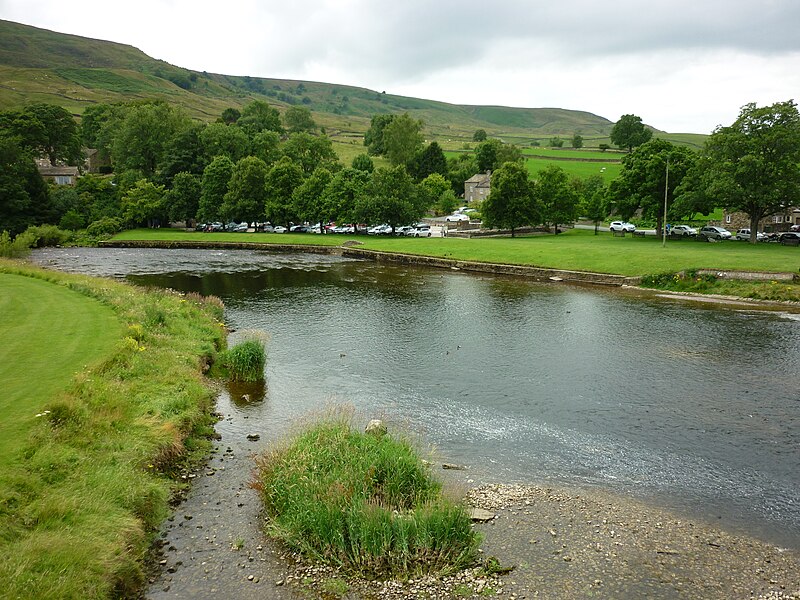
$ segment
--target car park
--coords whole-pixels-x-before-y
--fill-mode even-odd
[[[743,228],[736,231],[735,238],[738,240],[743,241],[751,239],[751,229],[747,228]],[[763,232],[757,232],[757,241],[767,241],[767,236]]]
[[[609,228],[610,232],[635,232],[636,228],[633,224],[627,222],[621,221],[615,221],[610,223]]]
[[[669,232],[671,236],[677,236],[681,237],[694,236],[697,234],[697,230],[694,228],[687,225],[676,225],[671,228]]]
[[[445,217],[445,222],[469,222],[470,219],[468,215],[463,213],[455,213]]]
[[[698,237],[708,240],[724,240],[732,238],[732,234],[727,229],[716,226],[703,226],[698,233]]]

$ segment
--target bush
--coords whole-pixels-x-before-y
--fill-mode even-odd
[[[122,230],[122,224],[120,219],[115,217],[104,217],[90,224],[87,228],[87,234],[94,237],[111,236]]]
[[[35,247],[46,247],[59,246],[70,240],[72,236],[69,231],[65,231],[53,225],[43,225],[39,226],[30,226],[25,232],[36,238]]]
[[[30,249],[36,245],[37,241],[36,235],[28,230],[18,235],[12,240],[8,231],[3,231],[0,235],[0,257],[11,258],[19,258],[27,256],[30,252]]]
[[[263,341],[256,339],[248,339],[221,353],[220,362],[227,371],[229,376],[234,381],[255,382],[264,380],[264,369],[266,358],[266,354]]]
[[[76,231],[84,227],[85,222],[83,216],[75,210],[68,210],[62,217],[59,222],[59,228],[72,231]]]
[[[258,459],[259,473],[256,487],[260,490],[268,516],[268,532],[308,559],[319,561],[368,578],[411,577],[424,574],[449,573],[474,563],[480,541],[463,506],[441,497],[441,484],[432,478],[428,469],[407,441],[386,435],[363,434],[352,429],[348,419],[340,416],[326,418],[302,432],[284,447],[270,450]]]

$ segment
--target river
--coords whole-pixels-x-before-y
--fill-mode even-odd
[[[789,547],[800,548],[800,328],[797,314],[665,299],[652,294],[376,263],[329,256],[242,251],[135,249],[47,249],[34,252],[34,261],[51,268],[126,279],[134,283],[216,295],[224,301],[232,342],[254,329],[269,335],[265,399],[247,403],[230,400],[229,409],[245,415],[247,432],[260,431],[274,439],[300,417],[331,403],[350,403],[364,418],[383,417],[435,447],[441,460],[468,466],[467,477],[474,482],[525,482],[601,488],[642,499]]]

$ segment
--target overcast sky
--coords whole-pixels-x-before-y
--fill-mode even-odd
[[[464,104],[567,108],[591,112],[615,121],[623,114],[634,113],[654,127],[671,132],[710,133],[716,125],[729,125],[745,103],[769,104],[800,97],[800,0],[483,0],[139,0],[133,3],[126,0],[0,0],[0,18],[62,32],[134,45],[153,57],[194,70],[239,75],[298,79],[359,86],[390,93]]]

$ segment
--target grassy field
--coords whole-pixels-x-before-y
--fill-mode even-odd
[[[20,263],[2,260],[0,268],[0,345],[3,349],[0,377],[3,415],[0,439],[0,587],[7,598],[88,598],[135,597],[144,582],[144,559],[159,523],[167,516],[170,496],[177,488],[179,467],[210,448],[212,392],[202,375],[202,368],[224,345],[221,304],[163,291],[144,291],[113,281],[46,271]]]
[[[535,178],[536,174],[543,169],[550,165],[555,165],[561,168],[570,175],[584,179],[592,175],[601,175],[607,185],[620,174],[622,166],[618,163],[578,161],[569,161],[535,157],[526,157],[525,164],[531,176]]]
[[[558,236],[546,235],[513,238],[375,238],[371,236],[343,236],[339,235],[198,233],[167,229],[141,230],[121,232],[115,239],[124,240],[170,240],[255,242],[271,244],[311,244],[340,245],[351,238],[362,242],[365,249],[414,254],[474,261],[529,265],[554,268],[626,275],[631,276],[705,268],[723,270],[783,272],[797,272],[800,262],[800,249],[772,244],[751,245],[743,242],[706,243],[668,240],[666,248],[662,248],[661,240],[654,237],[614,237],[606,232],[596,236],[589,230],[571,230]]]

